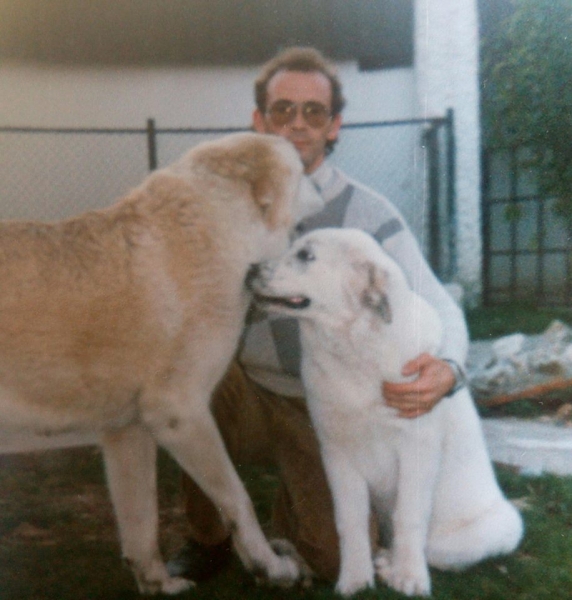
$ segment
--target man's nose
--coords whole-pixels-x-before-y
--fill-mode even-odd
[[[291,123],[291,127],[294,128],[299,129],[304,128],[308,125],[303,115],[302,110],[299,106],[296,110],[294,118],[292,122]]]

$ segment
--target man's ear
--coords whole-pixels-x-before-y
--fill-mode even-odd
[[[249,185],[254,203],[259,209],[269,229],[274,229],[280,225],[287,206],[287,183],[291,176],[290,171],[275,148],[272,139],[266,135],[251,135],[233,139],[231,144],[205,147],[195,159],[211,172],[227,179],[232,179]]]
[[[257,108],[253,110],[252,121],[252,125],[255,132],[262,133],[268,133],[263,113]]]
[[[385,323],[390,324],[392,321],[392,311],[387,292],[388,275],[386,271],[377,265],[371,262],[366,262],[363,266],[366,273],[366,285],[362,293],[361,300],[363,305],[379,314]]]
[[[327,137],[328,141],[333,141],[337,140],[340,130],[342,123],[342,118],[340,113],[333,117],[328,129]]]

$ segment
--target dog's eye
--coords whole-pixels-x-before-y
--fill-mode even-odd
[[[304,262],[310,262],[316,259],[314,255],[310,250],[306,248],[302,248],[297,252],[296,257],[299,261]]]

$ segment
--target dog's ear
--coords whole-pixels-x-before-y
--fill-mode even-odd
[[[392,309],[386,292],[388,275],[387,272],[377,265],[371,262],[367,262],[362,265],[366,273],[366,285],[362,293],[361,300],[363,305],[379,314],[385,323],[390,324],[392,321]]]
[[[198,160],[212,172],[222,177],[241,181],[249,185],[253,199],[269,229],[277,228],[281,223],[287,201],[288,178],[291,176],[289,167],[282,160],[270,136],[259,134],[245,134],[234,139],[229,144],[225,144],[223,139],[204,150]]]

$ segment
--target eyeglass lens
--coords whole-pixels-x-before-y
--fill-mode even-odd
[[[284,126],[293,122],[301,108],[301,113],[305,121],[313,128],[318,128],[323,127],[331,116],[329,110],[322,104],[318,102],[310,101],[299,104],[288,101],[277,101],[269,108],[268,113],[275,126]]]

